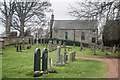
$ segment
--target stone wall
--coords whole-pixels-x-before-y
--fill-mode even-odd
[[[21,37],[2,37],[3,40],[4,38],[4,45],[8,45],[15,44],[17,41],[18,43],[22,42],[23,38]],[[28,43],[29,42],[29,38],[33,38],[31,37],[25,37],[24,39],[24,43]]]
[[[81,42],[81,36],[81,32],[85,32],[85,40],[82,41],[82,42],[87,43],[91,43],[92,42],[92,38],[96,38],[97,41],[97,35],[98,37],[97,32],[98,31],[94,32],[91,30],[75,30],[75,41]],[[58,30],[57,32],[53,30],[53,38],[64,39],[65,39],[65,32],[68,32],[68,40],[73,40],[74,42],[74,30]]]

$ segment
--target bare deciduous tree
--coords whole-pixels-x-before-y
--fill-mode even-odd
[[[4,24],[5,26],[6,31],[6,35],[9,35],[10,34],[10,30],[12,19],[13,13],[14,15],[15,2],[12,1],[12,0],[9,2],[7,2],[4,0],[4,2],[0,4],[0,10],[3,16],[0,17],[0,18]]]

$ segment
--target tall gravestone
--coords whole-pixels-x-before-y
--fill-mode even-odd
[[[61,53],[61,47],[59,46],[57,47],[57,51],[56,62],[56,66],[60,66],[64,65],[63,59],[63,55]]]
[[[65,48],[64,50],[64,62],[66,65],[67,62],[67,58],[66,60],[67,56],[66,57],[67,52]]]
[[[49,61],[49,66],[51,70],[52,68],[52,58],[50,56]]]
[[[96,54],[96,46],[97,45],[93,44],[93,48],[92,53],[95,54]]]
[[[20,46],[16,45],[16,52],[19,52],[19,47]]]
[[[48,51],[51,52],[52,50],[52,41],[49,41],[48,47]]]
[[[22,51],[22,47],[20,43],[19,50]]]
[[[47,71],[48,69],[48,50],[45,48],[44,47],[42,54],[42,71]]]
[[[59,62],[60,64],[60,59],[61,47],[59,45],[57,48],[57,54],[56,59],[57,57],[56,61],[56,65],[58,65]]]
[[[40,60],[41,52],[40,54],[40,49],[38,48],[35,49],[34,58],[34,71],[40,71],[40,62],[41,64]]]
[[[75,60],[75,52],[70,52],[69,55],[69,61],[72,62]]]
[[[61,41],[59,41],[58,44],[58,46],[62,47],[61,46]]]
[[[25,41],[23,37],[22,42],[22,50],[25,50]]]
[[[80,51],[84,50],[83,49],[83,43],[80,42]]]

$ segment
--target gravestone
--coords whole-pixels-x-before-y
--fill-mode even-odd
[[[75,53],[70,52],[69,55],[69,61],[72,62],[75,60]]]
[[[22,44],[22,50],[25,50],[25,41],[23,37]]]
[[[50,56],[49,61],[49,66],[51,70],[52,68],[52,58]]]
[[[114,44],[113,49],[113,51],[111,52],[116,53],[116,46]]]
[[[0,39],[0,54],[4,54],[3,53],[2,49],[4,48],[4,39]]]
[[[43,37],[43,46],[45,46],[45,39]]]
[[[31,38],[28,38],[28,43],[26,49],[30,49],[31,47]]]
[[[57,44],[56,40],[54,41],[53,42],[53,50],[56,50],[57,46]]]
[[[41,59],[40,56],[41,56],[40,49],[38,48],[36,48],[34,54],[34,71],[40,71],[40,62],[41,64],[40,59]]]
[[[80,51],[84,50],[83,49],[83,43],[80,42]]]
[[[36,38],[36,46],[38,47],[39,46],[38,41],[40,39]]]
[[[52,41],[50,40],[48,44],[48,51],[51,52],[52,50]]]
[[[34,44],[34,40],[35,39],[31,38],[32,46]]]
[[[96,54],[96,46],[97,45],[93,44],[92,48],[92,52],[95,56]]]
[[[76,52],[73,52],[73,60],[75,60]]]
[[[68,55],[66,53],[66,63],[68,63]]]
[[[58,46],[62,47],[61,46],[61,41],[59,41],[58,44]]]
[[[60,59],[61,47],[59,45],[57,48],[57,54],[56,59],[57,57],[56,62],[56,66],[59,62],[60,64]]]
[[[22,46],[20,44],[19,49],[21,52],[22,50]]]
[[[63,60],[63,55],[61,53],[60,58],[60,65],[62,66],[66,65],[65,64]]]
[[[63,66],[64,64],[63,59],[63,55],[61,53],[61,47],[59,46],[57,47],[57,51],[56,62],[56,66]]]
[[[63,42],[63,47],[66,48],[66,42]]]
[[[56,71],[52,66],[52,58],[50,56],[49,61],[49,67],[48,72],[51,73],[56,73]]]
[[[64,51],[64,62],[66,65],[67,61],[66,57],[68,57],[66,55],[67,53],[65,48]]]
[[[72,53],[70,51],[69,56],[69,62],[73,61],[72,60]]]
[[[19,47],[20,46],[16,45],[16,52],[19,52]]]
[[[48,66],[47,68],[48,64],[48,50],[45,48],[44,47],[42,54],[42,71],[47,71],[48,70]]]

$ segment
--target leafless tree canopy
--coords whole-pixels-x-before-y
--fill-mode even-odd
[[[10,1],[9,3],[5,1],[3,1],[5,2],[1,4],[2,8],[1,6],[0,10],[4,16],[2,17],[1,18],[6,27],[7,30],[6,29],[6,33],[8,32],[8,34],[10,33],[10,28],[13,29],[17,30],[19,31],[21,36],[24,36],[25,28],[29,28],[30,30],[30,26],[40,25],[41,24],[45,24],[46,19],[44,18],[46,17],[45,13],[50,11],[50,8],[48,8],[52,5],[50,3],[46,1],[47,2],[18,2],[12,1],[14,2]],[[36,25],[31,25],[34,23]],[[7,29],[8,27],[9,29]],[[9,30],[9,33],[8,31]]]
[[[70,7],[71,5],[71,11],[69,12],[70,14],[71,15],[77,18],[78,19],[86,19],[97,18],[99,15],[101,18],[104,17],[105,14],[107,14],[107,17],[105,18],[109,19],[107,18],[111,19],[118,18],[119,17],[120,7],[120,1],[114,1],[112,2],[77,2],[77,6],[73,6],[71,3]]]

